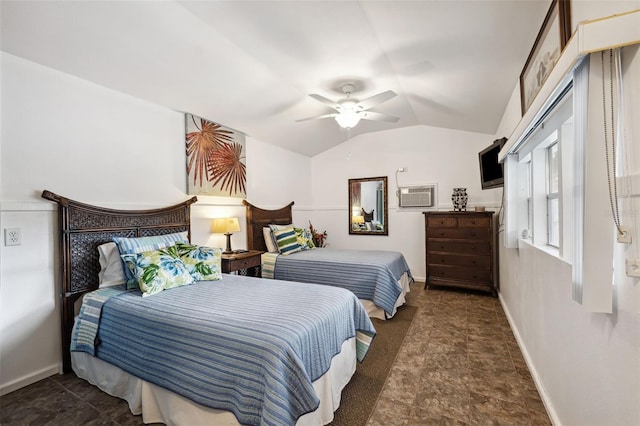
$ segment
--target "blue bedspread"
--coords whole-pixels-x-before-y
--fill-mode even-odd
[[[221,281],[203,282],[168,290],[151,297],[142,298],[139,292],[122,292],[103,303],[95,353],[98,357],[140,378],[165,388],[205,406],[232,411],[240,423],[255,425],[292,425],[302,415],[316,409],[319,402],[311,383],[325,373],[345,340],[359,334],[370,338],[375,335],[375,330],[363,307],[353,294],[343,289],[288,282],[255,279],[225,274]]]
[[[395,303],[402,291],[398,281],[405,272],[410,275],[410,269],[403,255],[399,252],[375,250],[351,250],[324,248],[320,249],[307,250],[286,256],[280,255],[276,258],[274,273],[274,279],[322,284],[350,289],[360,299],[371,300],[388,314],[392,314]]]

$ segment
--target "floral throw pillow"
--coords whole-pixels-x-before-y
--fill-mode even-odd
[[[301,246],[302,250],[314,249],[315,247],[313,241],[313,237],[309,229],[305,229],[294,227],[294,230],[296,234],[298,244]]]
[[[197,281],[203,281],[208,280],[210,281],[222,279],[221,262],[221,257],[222,249],[193,245],[179,242],[175,244],[180,259],[185,265],[191,276]]]
[[[187,268],[177,255],[176,247],[172,246],[162,249],[121,255],[123,260],[136,279],[144,297],[159,293],[164,290],[194,283],[194,280]]]
[[[187,232],[183,232],[152,236],[134,238],[114,237],[113,240],[116,244],[120,255],[141,253],[143,252],[161,249],[172,246],[179,241],[188,243]],[[128,267],[123,263],[123,270],[128,289],[132,289],[137,288],[137,281]]]

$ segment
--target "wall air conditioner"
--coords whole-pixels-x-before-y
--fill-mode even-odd
[[[399,207],[434,207],[435,195],[434,191],[435,187],[434,185],[422,185],[424,186],[400,187],[398,189],[399,203]]]

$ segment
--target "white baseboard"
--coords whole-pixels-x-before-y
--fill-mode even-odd
[[[56,364],[46,368],[28,375],[12,381],[8,383],[0,385],[0,396],[7,394],[14,391],[30,385],[48,377],[61,373],[62,364]]]
[[[530,357],[518,330],[515,325],[508,308],[501,294],[499,292],[499,299],[513,333],[516,339],[518,345],[522,353],[528,368],[531,373],[535,385],[539,393],[543,403],[553,425],[560,426],[561,424],[553,407],[553,405],[540,379],[540,377]]]

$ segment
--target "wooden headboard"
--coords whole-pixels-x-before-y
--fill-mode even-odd
[[[250,250],[268,251],[265,243],[262,228],[271,224],[285,225],[292,223],[292,211],[293,201],[286,206],[275,210],[268,210],[259,208],[244,200],[243,203],[246,207],[247,237],[247,248]]]
[[[144,210],[118,210],[99,207],[78,202],[45,190],[41,197],[58,203],[58,211],[60,259],[60,269],[62,289],[61,294],[61,312],[63,367],[64,372],[71,371],[70,343],[74,319],[74,304],[83,294],[98,288],[99,261],[98,246],[111,241],[113,237],[135,237],[150,236],[187,231],[190,241],[190,206],[198,200],[195,196],[179,204],[164,208]]]

